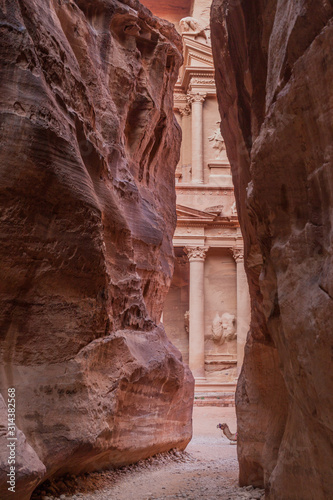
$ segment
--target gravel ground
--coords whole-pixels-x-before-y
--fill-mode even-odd
[[[116,470],[66,477],[55,481],[44,483],[32,498],[36,500],[68,500],[161,500],[185,498],[192,500],[247,500],[264,498],[264,491],[250,487],[242,488],[237,487],[238,469],[236,446],[229,444],[229,440],[221,437],[221,433],[215,426],[220,422],[227,422],[233,433],[236,427],[235,408],[195,407],[193,417],[193,437],[185,452],[178,452],[174,451],[151,458],[134,465]]]

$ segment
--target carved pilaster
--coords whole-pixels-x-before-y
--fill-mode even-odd
[[[198,246],[185,248],[188,257],[190,262],[189,312],[189,364],[194,376],[196,379],[205,377],[204,353],[205,349],[204,333],[205,329],[204,318],[204,305],[205,301],[204,288],[204,263],[208,248]]]
[[[207,94],[199,92],[195,93],[188,94],[191,103],[192,113],[192,183],[204,183],[203,160],[203,103],[205,99]]]
[[[244,267],[244,250],[241,248],[232,248],[231,251],[236,264],[237,294],[237,369],[239,374],[243,362],[245,342],[250,322],[250,302],[247,279]]]

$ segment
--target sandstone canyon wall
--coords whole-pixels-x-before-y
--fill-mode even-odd
[[[28,499],[36,484],[53,475],[122,465],[174,447],[183,449],[190,439],[193,390],[193,378],[177,351],[167,339],[159,320],[173,269],[172,237],[176,222],[174,172],[179,156],[180,132],[172,111],[173,89],[181,62],[181,40],[170,23],[157,19],[135,0],[0,0],[1,69],[0,82],[1,110],[0,186],[1,196],[1,247],[0,311],[1,369],[0,498]],[[16,461],[16,495],[7,492],[7,387],[15,387],[17,436]]]
[[[252,304],[252,322],[247,341],[244,366],[238,384],[236,399],[239,439],[240,484],[265,485],[267,498],[277,500],[323,500],[333,497],[333,379],[332,375],[333,345],[332,229],[333,209],[333,49],[332,2],[324,0],[301,0],[297,2],[285,0],[213,0],[211,14],[212,39],[221,118],[221,127],[233,173],[237,206],[245,242],[245,259]]]

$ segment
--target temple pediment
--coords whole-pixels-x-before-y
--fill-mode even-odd
[[[183,44],[184,64],[180,70],[179,77],[175,88],[176,92],[182,92],[186,93],[189,90],[197,88],[202,88],[209,94],[215,95],[216,91],[214,77],[214,67],[211,47],[207,41],[197,40],[188,34],[188,35],[183,36]]]
[[[176,204],[177,220],[177,225],[180,227],[188,224],[192,225],[206,227],[204,226],[216,225],[226,227],[231,227],[235,228],[239,226],[238,217],[233,215],[229,216],[221,215],[222,211],[222,207],[218,208],[219,207],[211,207],[211,211],[207,209],[203,211],[182,205]]]
[[[184,67],[194,67],[198,66],[203,67],[214,70],[212,51],[211,46],[206,43],[201,42],[194,39],[189,39],[184,37]]]
[[[208,212],[202,211],[185,206],[177,204],[176,208],[177,214],[177,219],[180,220],[190,220],[194,222],[195,221],[205,221],[203,222],[214,221],[216,218],[216,214]]]

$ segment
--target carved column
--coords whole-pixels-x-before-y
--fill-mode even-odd
[[[192,183],[204,183],[203,155],[203,104],[207,94],[199,93],[195,94],[190,94],[189,99],[191,103],[192,109]]]
[[[179,111],[181,118],[182,137],[181,146],[180,161],[183,178],[183,182],[188,182],[188,168],[183,168],[188,166],[190,161],[186,159],[185,151],[187,146],[189,130],[190,130],[190,123],[188,123],[190,119],[191,111],[189,104],[179,108]],[[185,176],[183,170],[187,171],[186,172]]]
[[[205,378],[204,351],[204,262],[208,249],[201,247],[188,247],[186,250],[190,264],[190,304],[189,311],[190,315],[189,322],[189,365],[195,379],[200,379]]]
[[[250,301],[247,278],[244,267],[244,250],[235,248],[231,250],[236,263],[237,277],[237,371],[239,375],[243,363],[244,353],[244,348],[249,327],[250,321]]]

